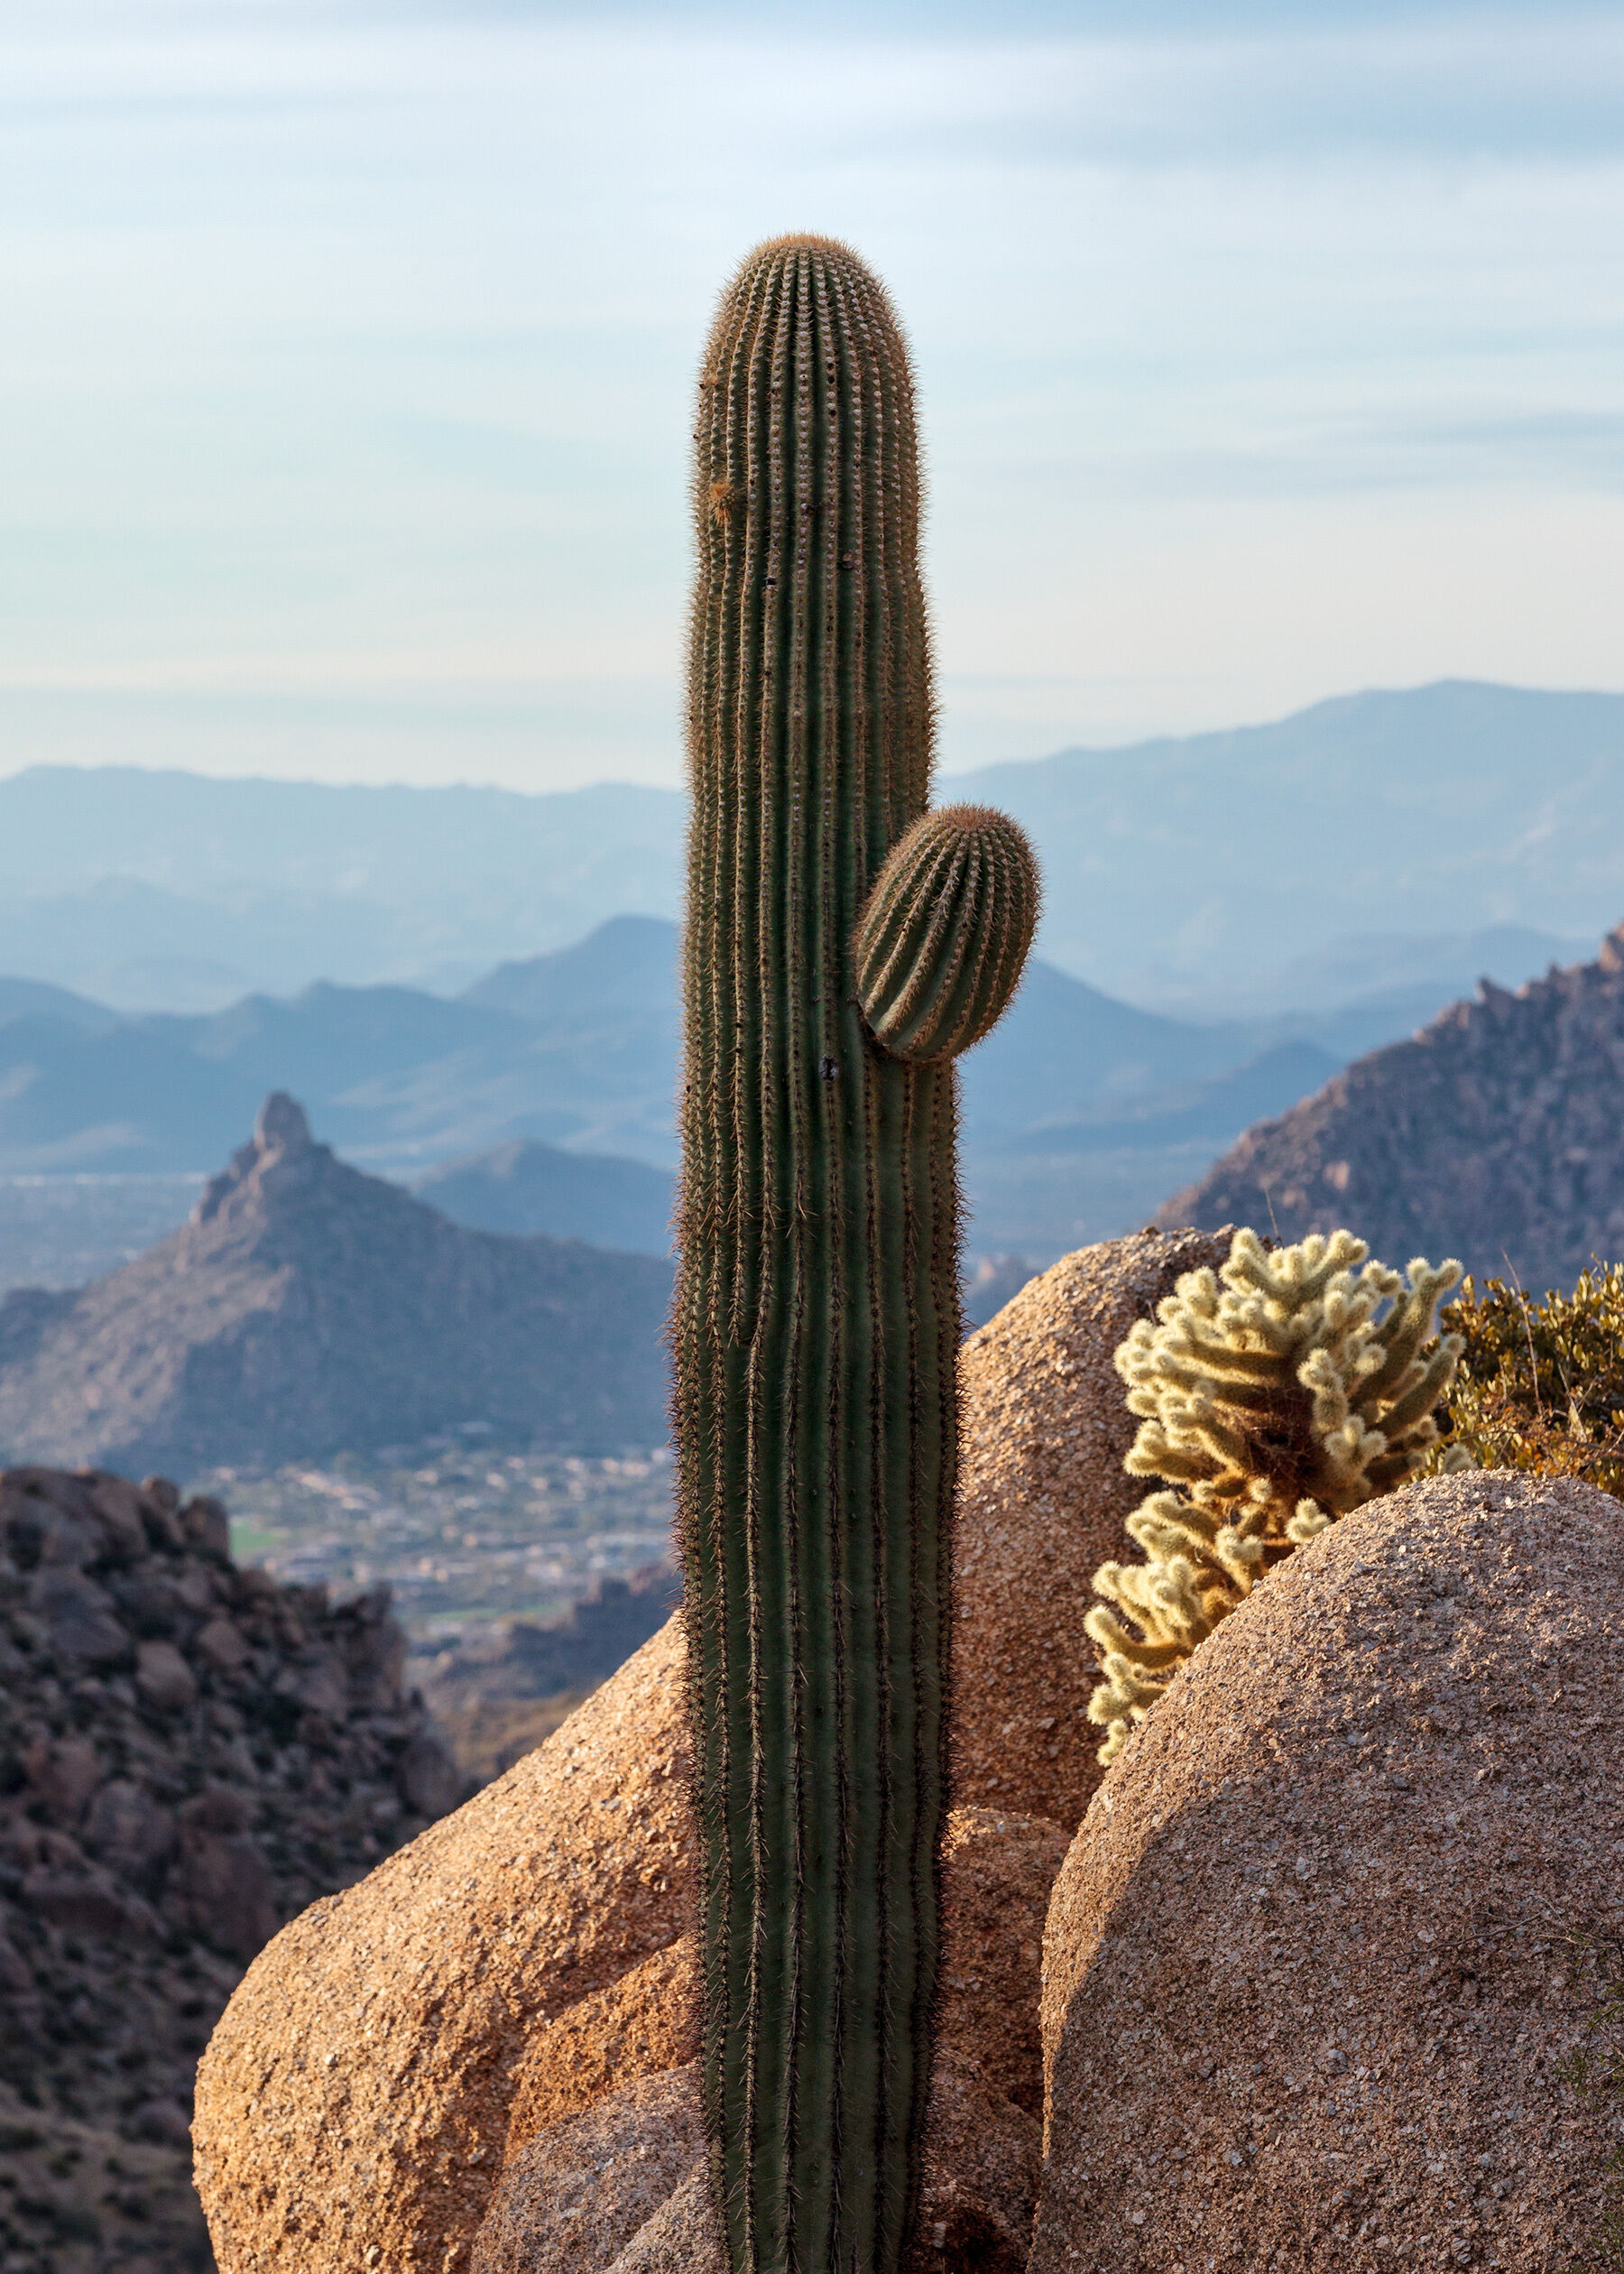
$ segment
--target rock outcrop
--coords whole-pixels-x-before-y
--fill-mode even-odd
[[[690,1863],[681,1632],[673,1619],[540,1749],[349,1891],[317,1905],[285,1929],[251,1967],[198,2067],[196,2174],[223,2274],[343,2273],[375,2265],[401,2274],[445,2274],[463,2265],[501,2167],[516,2076],[532,2041],[552,2020],[675,1941],[688,1923]]]
[[[512,2161],[474,2243],[471,2274],[629,2274],[628,2260],[646,2273],[651,2259],[649,2227],[658,2220],[666,2231],[659,2257],[684,2274],[726,2274],[703,2173],[704,2137],[697,2068],[691,2064],[656,2074],[632,2076],[581,2112],[531,2138]]]
[[[1509,992],[1483,981],[1477,1000],[1449,1007],[1414,1037],[1363,1057],[1287,1114],[1250,1130],[1200,1181],[1167,1203],[1163,1223],[1247,1224],[1289,1242],[1345,1225],[1368,1241],[1374,1254],[1399,1267],[1416,1253],[1456,1256],[1480,1278],[1514,1269],[1525,1286],[1569,1288],[1594,1256],[1611,1259],[1624,1249],[1624,926],[1606,939],[1598,957]]]
[[[691,2056],[690,1834],[687,1817],[681,1640],[675,1620],[539,1751],[345,1896],[316,1907],[278,1937],[250,1971],[200,2066],[198,2085],[198,2177],[223,2274],[266,2274],[296,2249],[301,2274],[377,2265],[405,2270],[466,2268],[486,2215],[490,2268],[523,2264],[560,2210],[548,2206],[576,2149],[604,2158],[609,2136],[623,2141],[641,2220],[647,2167],[670,2177],[667,2098],[641,2082],[679,2073]],[[946,1919],[941,2069],[929,2220],[995,2269],[1019,2274],[1036,2189],[1040,2095],[1036,1973],[1048,1889],[1067,1844],[1061,1827],[995,1811],[955,1812],[944,1861]]]
[[[691,2046],[661,2035],[662,2016],[687,2016],[692,1991],[692,1943],[686,1938],[598,1999],[586,2001],[544,2032],[515,2095],[502,2177],[474,2245],[473,2274],[531,2274],[532,2269],[690,2267],[698,2274],[724,2266],[701,2159],[698,2088]],[[991,1811],[953,1812],[942,1857],[946,1931],[937,2058],[925,2145],[924,2195],[914,2255],[918,2267],[1022,2274],[1037,2186],[1041,2075],[1034,1991],[1045,1909],[1067,1842],[1057,1826]],[[595,2167],[604,2179],[591,2214],[584,2207],[583,2178]],[[536,2086],[548,2084],[551,2125],[537,2124]]]
[[[673,1621],[540,1750],[348,1895],[296,1921],[256,1963],[217,2033],[198,2076],[198,2177],[226,2274],[265,2274],[297,2241],[302,2274],[331,2274],[373,2261],[409,2273],[463,2267],[487,2212],[490,2267],[533,2248],[559,2157],[596,2153],[593,2113],[647,2076],[672,2074],[692,2058],[685,1725],[679,1631]],[[1122,1519],[1142,1494],[1120,1466],[1134,1430],[1112,1361],[1118,1344],[1185,1271],[1223,1255],[1222,1239],[1148,1234],[1070,1257],[1024,1292],[964,1348],[965,1488],[957,1556],[955,1808],[943,1865],[947,1943],[927,2223],[970,2264],[1020,2266],[1036,2176],[1038,2062],[1035,2019],[1040,1928],[1049,1881],[1098,1774],[1085,1708],[1093,1674],[1081,1624],[1093,1567],[1121,1546]],[[697,2245],[674,2200],[635,2248],[655,2253]]]
[[[197,1471],[219,1465],[251,1465],[414,1442],[438,1430],[479,1419],[504,1440],[597,1454],[661,1443],[667,1429],[660,1337],[671,1279],[667,1262],[541,1238],[515,1239],[462,1228],[395,1186],[347,1166],[311,1138],[301,1108],[280,1092],[266,1099],[252,1142],[210,1182],[188,1225],[111,1276],[70,1294],[20,1290],[0,1302],[0,1445],[13,1458]]]
[[[1122,1525],[1149,1489],[1121,1466],[1138,1428],[1112,1360],[1136,1318],[1149,1317],[1183,1272],[1223,1260],[1229,1239],[1217,1234],[1149,1233],[1076,1251],[1035,1279],[964,1345],[961,1359],[962,1425],[961,1484],[955,1545],[954,1787],[959,1801],[1014,1809],[1075,1826],[1099,1778],[1098,1732],[1085,1718],[1098,1657],[1083,1631],[1096,1567],[1130,1548]]]
[[[692,2064],[619,2085],[583,2113],[533,2139],[510,2162],[473,2248],[472,2274],[725,2274],[727,2263],[706,2171],[697,2066]],[[1024,2274],[1038,2172],[1036,2120],[974,2093],[949,2065],[937,2066],[924,2139],[920,2216],[903,2263],[909,2274]]]
[[[379,1595],[334,1608],[318,1589],[280,1585],[230,1561],[224,1509],[153,1478],[141,1487],[109,1474],[0,1471],[0,2142],[19,2186],[0,2203],[0,2262],[63,2274],[115,2264],[165,2273],[209,2262],[186,2154],[194,2061],[245,1964],[283,1922],[456,1804],[464,1789],[418,1704],[401,1692],[404,1641]]]
[[[1620,2203],[1609,2159],[1624,2141],[1624,2014],[1617,1994],[1624,1947],[1624,1507],[1575,1482],[1470,1473],[1417,1483],[1352,1513],[1288,1560],[1204,1644],[1129,1743],[1095,1796],[1055,1890],[1044,1954],[1047,2159],[1031,2274],[1175,2274],[1175,2269],[1492,2267],[1520,2274],[1603,2262],[1590,2254]]]

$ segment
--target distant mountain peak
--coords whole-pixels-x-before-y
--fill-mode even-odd
[[[1281,1117],[1254,1125],[1198,1182],[1167,1202],[1158,1219],[1165,1224],[1249,1223],[1290,1240],[1348,1225],[1385,1261],[1454,1254],[1478,1277],[1513,1271],[1528,1287],[1568,1286],[1592,1260],[1624,1257],[1624,925],[1608,933],[1598,956],[1509,990],[1481,981],[1476,999],[1453,1003],[1413,1036],[1365,1055]]]
[[[304,1188],[325,1163],[335,1161],[330,1148],[314,1142],[304,1108],[286,1091],[269,1093],[260,1109],[251,1141],[234,1153],[226,1169],[209,1180],[190,1218],[194,1227],[208,1225],[225,1213],[236,1214],[230,1205],[240,1197],[254,1206],[286,1190]]]
[[[310,1147],[312,1141],[308,1119],[302,1106],[284,1090],[272,1091],[266,1098],[257,1117],[254,1135],[254,1145],[262,1151],[278,1151],[283,1152]]]
[[[106,1278],[61,1297],[33,1292],[8,1302],[0,1332],[0,1460],[44,1453],[73,1462],[109,1456],[136,1470],[249,1465],[413,1443],[475,1419],[496,1438],[589,1453],[647,1447],[664,1437],[666,1397],[660,1336],[671,1281],[669,1263],[651,1255],[603,1251],[544,1236],[506,1238],[462,1226],[393,1184],[356,1169],[312,1139],[304,1110],[281,1090],[265,1099],[252,1138],[209,1184],[191,1222]]]

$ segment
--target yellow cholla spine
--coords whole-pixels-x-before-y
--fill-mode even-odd
[[[1151,1320],[1138,1321],[1114,1358],[1141,1425],[1125,1465],[1130,1474],[1164,1480],[1125,1524],[1145,1562],[1101,1566],[1085,1631],[1100,1648],[1102,1678],[1088,1712],[1108,1732],[1099,1759],[1108,1763],[1196,1646],[1283,1558],[1352,1508],[1395,1489],[1438,1455],[1435,1409],[1451,1382],[1463,1345],[1458,1334],[1427,1341],[1438,1297],[1461,1276],[1457,1262],[1411,1262],[1407,1278],[1368,1257],[1367,1244],[1345,1229],[1271,1251],[1252,1229],[1239,1230],[1218,1273],[1204,1268],[1184,1275]],[[1444,1466],[1471,1465],[1467,1455],[1444,1452]]]

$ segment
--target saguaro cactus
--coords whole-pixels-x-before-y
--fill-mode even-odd
[[[925,827],[933,722],[926,621],[917,561],[918,483],[909,359],[882,287],[845,246],[799,236],[759,247],[724,293],[699,380],[695,491],[697,559],[688,693],[692,800],[684,957],[686,1027],[675,1400],[702,1875],[703,2070],[715,2195],[736,2274],[883,2274],[897,2264],[912,2200],[927,2090],[938,1935],[936,1856],[944,1792],[958,1299],[953,1051],[986,1031],[1014,989],[1036,912],[1036,874],[1019,831],[975,809]],[[872,892],[861,984],[853,947]]]

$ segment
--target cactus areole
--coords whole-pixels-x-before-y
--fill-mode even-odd
[[[1029,852],[1008,823],[985,890],[980,854],[909,836],[928,805],[933,702],[918,549],[919,502],[912,380],[905,345],[882,287],[845,246],[799,236],[762,245],[724,292],[699,377],[694,497],[697,554],[687,706],[692,799],[683,962],[686,1004],[678,1281],[671,1326],[701,1879],[704,2090],[716,2207],[735,2274],[890,2274],[916,2202],[939,1939],[936,1858],[944,1803],[958,1300],[953,1049],[984,1031],[1016,984],[1038,891]],[[870,958],[888,975],[885,1012],[932,1051],[897,1056],[865,1021],[853,941],[894,848],[886,912]]]

